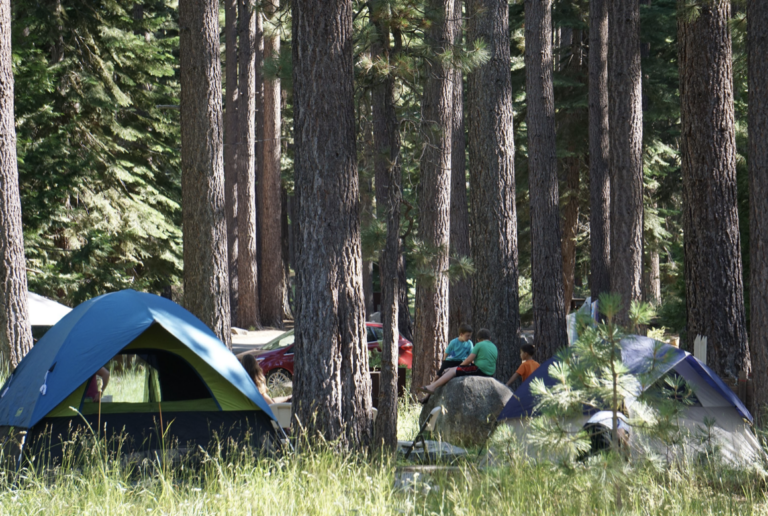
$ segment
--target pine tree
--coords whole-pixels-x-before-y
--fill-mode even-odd
[[[551,0],[527,0],[525,4],[525,45],[529,185],[531,201],[532,291],[533,298],[534,332],[538,355],[543,360],[554,355],[559,348],[567,345],[563,295],[561,239],[556,150],[555,111],[553,86],[552,35]]]
[[[451,180],[450,233],[450,255],[453,260],[469,259],[471,253],[469,235],[469,218],[466,185],[466,135],[464,117],[464,91],[462,70],[458,66],[453,72],[453,102]],[[449,338],[458,334],[459,325],[472,322],[471,302],[471,277],[453,280],[449,287]],[[455,45],[460,48],[462,37],[462,21],[455,23]],[[454,0],[455,16],[459,17],[462,12],[462,0]]]
[[[398,385],[398,355],[399,351],[398,304],[400,284],[397,271],[400,254],[400,206],[401,196],[400,173],[400,144],[398,122],[395,107],[395,79],[392,68],[393,56],[401,51],[400,45],[392,48],[390,42],[391,11],[385,1],[371,3],[371,18],[376,30],[376,38],[372,47],[372,58],[381,65],[383,75],[373,87],[372,94],[376,198],[380,213],[386,221],[386,243],[379,259],[379,268],[382,298],[381,307],[383,329],[381,365],[378,399],[378,411],[375,427],[376,441],[391,449],[397,447]]]
[[[452,151],[452,130],[453,76],[452,65],[447,60],[453,50],[455,17],[453,0],[430,0],[427,5],[427,18],[430,24],[425,39],[431,54],[425,61],[425,79],[422,106],[421,135],[423,139],[424,150],[420,161],[419,206],[419,237],[431,255],[417,283],[416,298],[416,320],[412,388],[413,393],[422,385],[429,384],[439,367],[443,352],[447,344],[449,300],[448,280],[450,221],[450,179]]]
[[[611,268],[610,283],[611,291],[621,295],[624,304],[617,316],[618,324],[627,325],[630,302],[641,299],[643,239],[642,84],[640,46],[640,20],[638,0],[614,0],[610,5],[608,60],[609,121],[610,133],[610,232],[610,260]]]
[[[237,186],[238,256],[238,323],[245,328],[261,328],[259,297],[257,246],[258,231],[256,207],[256,184],[257,162],[256,149],[257,90],[260,85],[257,66],[259,46],[263,31],[261,15],[251,0],[238,0],[239,61],[238,128],[237,172],[238,176]]]
[[[729,27],[730,1],[716,0],[699,6],[694,10],[682,10],[678,26],[682,136],[681,149],[684,205],[685,271],[688,339],[692,340],[697,334],[708,337],[707,365],[722,377],[736,379],[742,370],[749,372],[750,364],[743,295],[742,270],[737,202],[736,165],[731,39]]]
[[[751,279],[750,300],[751,320],[750,351],[754,375],[754,406],[758,411],[759,418],[764,420],[763,408],[768,402],[768,298],[764,290],[768,284],[768,130],[768,63],[765,58],[768,53],[768,34],[765,29],[768,25],[768,4],[755,0],[747,2],[747,15],[749,98],[749,143],[750,199],[750,261]]]
[[[1,0],[0,5],[0,125],[3,137],[0,141],[0,308],[0,360],[14,368],[32,347],[32,336],[28,318],[27,301],[27,284],[17,166],[15,121],[14,112],[14,85],[12,63],[11,34],[11,6],[9,0]]]
[[[515,174],[513,128],[513,93],[510,75],[509,24],[508,5],[507,1],[484,1],[474,0],[468,4],[468,46],[472,47],[481,42],[485,44],[490,59],[468,74],[469,167],[472,172],[470,176],[472,258],[477,271],[472,281],[473,322],[477,330],[484,327],[491,330],[499,351],[496,378],[505,381],[512,375],[519,362],[520,323],[518,305],[517,230],[515,198]]]
[[[225,180],[225,207],[226,211],[230,305],[232,320],[232,325],[237,325],[238,298],[238,257],[237,180],[237,155],[238,119],[237,106],[239,90],[238,83],[238,65],[237,36],[238,22],[237,18],[238,0],[225,0],[225,39],[226,51],[225,84],[226,94],[224,118],[224,158]]]
[[[73,305],[105,292],[127,288],[157,292],[180,281],[182,273],[181,178],[179,163],[178,58],[177,9],[164,0],[147,0],[141,4],[141,16],[134,16],[119,4],[94,1],[29,2],[24,0],[14,3],[13,41],[15,58],[16,102],[20,189],[30,289]]]
[[[365,447],[371,442],[371,400],[363,300],[359,193],[354,114],[352,0],[335,0],[329,3],[309,2],[295,0],[292,5],[295,186],[297,198],[298,223],[296,270],[296,328],[293,403],[295,414],[310,436],[320,435],[350,447]]]
[[[218,2],[211,0],[200,2],[192,0],[181,0],[179,4],[179,23],[182,28],[180,39],[181,101],[182,182],[184,233],[184,291],[186,307],[216,333],[219,339],[231,346],[226,234],[223,163],[221,73],[219,47]]]

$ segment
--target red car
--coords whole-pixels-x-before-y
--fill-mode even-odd
[[[294,354],[293,349],[294,331],[291,330],[271,341],[258,351],[254,352],[266,377],[269,388],[285,383],[291,382],[294,370]],[[383,337],[383,331],[382,324],[366,322],[367,332],[368,350],[380,350],[380,342]],[[410,368],[412,364],[412,343],[401,336],[399,340],[399,351],[398,364]]]

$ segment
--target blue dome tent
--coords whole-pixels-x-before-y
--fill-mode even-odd
[[[205,446],[214,438],[241,437],[247,436],[257,442],[274,433],[272,422],[274,416],[253,382],[234,355],[200,320],[174,302],[152,294],[126,290],[99,296],[78,306],[52,327],[24,358],[0,390],[0,431],[7,436],[18,430],[26,430],[28,447],[39,436],[49,432],[53,439],[51,454],[55,456],[56,440],[64,440],[74,427],[89,425],[112,434],[123,433],[133,439],[124,451],[157,448],[158,425],[164,420],[164,432],[181,446],[190,443]],[[143,399],[126,402],[94,402],[86,396],[87,386],[97,371],[119,355],[128,355],[141,363],[146,374]]]
[[[694,434],[705,427],[705,420],[715,420],[714,434],[725,458],[734,463],[748,462],[763,454],[762,450],[750,428],[753,421],[752,415],[734,392],[719,378],[717,374],[690,353],[643,336],[628,336],[621,341],[622,360],[631,374],[635,375],[652,372],[654,382],[668,374],[677,374],[692,386],[696,400],[693,406],[686,407],[678,426]],[[551,387],[556,383],[549,375],[549,368],[558,358],[553,358],[546,361],[518,387],[498,417],[499,421],[511,426],[524,442],[528,418],[536,416],[536,399],[530,389],[531,383],[536,379],[542,379],[545,385]],[[582,418],[570,422],[574,430],[579,430],[596,410],[585,410]],[[638,435],[633,437],[637,445],[653,449],[659,444],[649,441],[641,442],[642,438]],[[695,447],[689,447],[687,452],[695,451]],[[631,403],[627,404],[632,413]]]

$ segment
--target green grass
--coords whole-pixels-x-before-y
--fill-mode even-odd
[[[300,454],[288,453],[280,457],[254,456],[249,450],[236,446],[210,453],[199,463],[168,464],[158,459],[130,465],[106,454],[104,442],[90,438],[84,452],[57,468],[0,472],[0,516],[37,514],[184,515],[391,515],[408,514],[431,515],[591,515],[636,514],[768,515],[766,476],[758,471],[736,471],[719,464],[677,465],[634,464],[620,487],[622,507],[616,507],[616,491],[609,469],[600,463],[568,469],[548,463],[530,460],[521,453],[512,432],[501,426],[491,439],[492,460],[486,462],[474,449],[453,473],[429,477],[408,489],[394,489],[397,469],[403,462],[362,453],[341,455],[329,446],[304,447]],[[136,368],[112,376],[107,392],[117,399],[143,392],[143,371]],[[420,406],[401,402],[398,426],[399,439],[411,439],[417,432]]]
[[[491,446],[495,457],[490,466],[481,469],[479,457],[474,453],[452,473],[428,478],[411,489],[394,489],[397,466],[403,463],[364,454],[340,454],[329,446],[305,447],[302,454],[254,458],[250,451],[237,447],[207,456],[200,464],[185,463],[169,466],[158,460],[130,466],[105,456],[102,443],[94,441],[80,457],[44,474],[28,470],[0,476],[0,515],[55,514],[102,514],[119,515],[152,514],[175,515],[219,514],[234,515],[383,515],[416,514],[432,515],[633,514],[676,515],[680,514],[735,515],[768,514],[765,479],[758,473],[733,471],[720,465],[658,467],[651,464],[636,464],[621,488],[622,509],[616,510],[614,485],[599,463],[570,470],[527,459],[519,452],[511,433],[501,429],[495,433]],[[402,404],[399,433],[402,438],[414,436],[418,407]]]
[[[146,372],[144,366],[139,365],[134,367],[130,367],[118,372],[113,370],[111,374],[110,380],[103,394],[113,396],[113,402],[132,402],[137,403],[143,401],[146,378]]]

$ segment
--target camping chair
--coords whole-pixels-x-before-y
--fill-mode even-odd
[[[278,440],[283,447],[288,447],[293,451],[293,446],[290,441],[288,437],[279,423],[275,420],[271,420],[271,424],[273,428],[278,436]]]
[[[441,413],[446,412],[442,406],[436,406],[429,414],[427,418],[421,427],[417,435],[407,448],[405,459],[407,460],[415,447],[420,444],[426,451],[426,445],[424,437],[424,433],[434,431],[438,415]]]

